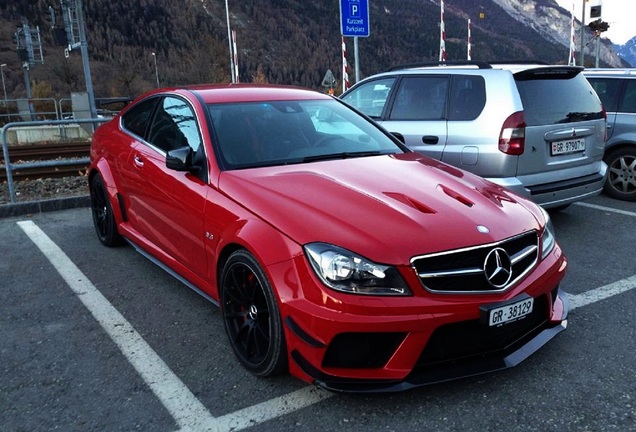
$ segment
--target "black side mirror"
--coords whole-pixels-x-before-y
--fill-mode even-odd
[[[396,138],[403,144],[405,144],[405,139],[403,135],[397,132],[391,132],[392,135]]]
[[[188,146],[183,147],[169,151],[166,156],[166,167],[173,170],[178,171],[195,171],[199,168],[193,165],[193,153],[192,148]]]

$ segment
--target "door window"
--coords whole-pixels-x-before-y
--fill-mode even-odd
[[[445,110],[449,77],[439,76],[408,76],[402,78],[389,118],[392,120],[442,120],[445,116]]]
[[[189,104],[184,100],[174,97],[165,97],[160,104],[152,123],[147,141],[162,151],[166,152],[186,146],[190,146],[195,153],[200,148],[201,140],[195,116],[193,111]]]
[[[388,98],[391,89],[395,81],[394,77],[375,80],[362,84],[342,97],[344,101],[351,105],[370,117],[375,118],[380,118],[382,114]]]
[[[636,80],[629,79],[626,83],[625,92],[620,107],[619,111],[627,113],[636,113]]]
[[[619,95],[622,80],[605,78],[591,78],[589,81],[595,90],[607,112],[616,112],[617,110]]]
[[[122,125],[125,129],[141,138],[145,138],[145,132],[152,114],[159,99],[160,98],[151,98],[141,102],[126,112],[122,117]]]
[[[476,119],[485,107],[486,99],[485,83],[483,77],[479,76],[454,76],[453,81],[450,102],[449,120],[462,121],[470,121]]]

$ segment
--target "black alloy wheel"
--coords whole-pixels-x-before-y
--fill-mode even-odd
[[[223,269],[220,298],[224,325],[231,345],[241,364],[254,375],[264,377],[280,374],[287,369],[287,357],[285,339],[278,305],[267,277],[254,257],[246,250],[238,250],[230,256]]]
[[[607,194],[614,198],[629,201],[636,201],[636,145],[622,147],[608,153],[604,159],[608,166],[608,175],[604,189]]]
[[[123,243],[123,239],[118,232],[116,225],[112,207],[108,198],[106,190],[101,176],[98,174],[93,177],[90,186],[90,192],[91,208],[94,226],[99,240],[103,245],[110,247],[119,245]]]

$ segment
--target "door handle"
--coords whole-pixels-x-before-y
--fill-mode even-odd
[[[133,159],[135,166],[141,168],[144,166],[144,162],[141,156],[136,155],[138,156],[134,156],[134,159]]]
[[[422,142],[425,144],[438,144],[439,142],[439,137],[437,136],[428,135],[422,137]]]

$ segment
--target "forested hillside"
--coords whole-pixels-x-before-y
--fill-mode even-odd
[[[97,97],[133,95],[155,86],[154,51],[161,85],[230,81],[225,4],[222,0],[83,0],[94,89]],[[240,81],[247,82],[255,80],[319,88],[325,72],[330,68],[339,80],[341,73],[341,43],[338,0],[229,0],[232,29],[237,32]],[[446,0],[447,56],[449,60],[466,58],[467,18],[473,19],[473,60],[541,59],[545,61],[563,63],[567,58],[567,49],[545,40],[539,33],[513,20],[491,0]],[[430,0],[370,0],[370,38],[359,38],[361,76],[378,72],[396,64],[437,59],[439,46],[439,4]],[[9,97],[25,97],[24,75],[11,37],[23,18],[33,27],[39,26],[43,40],[45,63],[34,67],[30,72],[34,97],[68,97],[70,92],[83,90],[85,85],[79,50],[75,50],[65,59],[64,47],[54,45],[48,11],[49,6],[59,7],[59,0],[0,0],[0,62],[8,64],[4,70]],[[349,64],[353,64],[353,40],[347,40]]]

